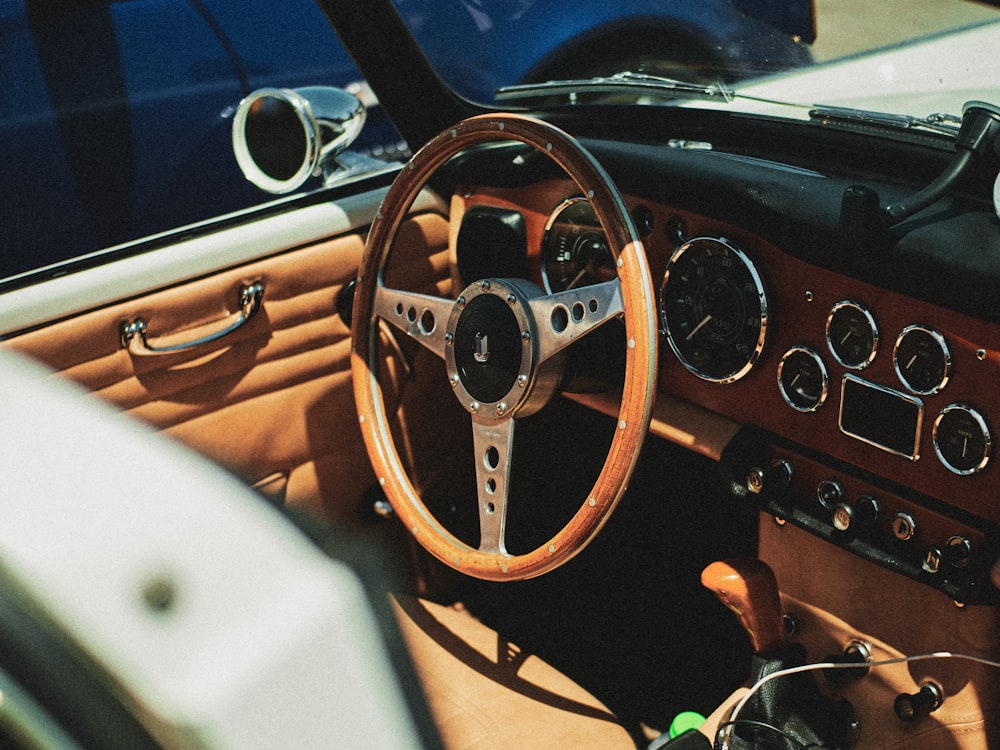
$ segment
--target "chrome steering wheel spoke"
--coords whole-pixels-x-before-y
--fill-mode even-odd
[[[446,326],[455,302],[449,299],[386,287],[379,283],[376,287],[373,303],[373,314],[389,325],[407,334],[441,359],[445,359],[446,337]]]
[[[480,553],[508,555],[505,545],[506,520],[509,494],[508,489],[515,426],[515,419],[489,420],[473,415],[473,430],[480,526]]]
[[[538,330],[538,363],[545,362],[577,340],[585,336],[611,319],[621,316],[624,312],[621,284],[618,278],[607,282],[572,289],[531,299],[528,303]]]

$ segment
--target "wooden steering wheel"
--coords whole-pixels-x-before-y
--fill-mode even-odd
[[[520,580],[543,574],[569,561],[599,532],[624,493],[649,427],[656,383],[657,329],[655,298],[645,252],[623,200],[602,167],[568,134],[539,120],[511,114],[490,114],[467,119],[438,135],[414,155],[391,186],[372,225],[360,267],[353,310],[351,363],[355,398],[365,444],[378,480],[400,519],[423,547],[445,564],[474,577],[492,580]],[[386,287],[382,278],[393,240],[413,201],[433,173],[461,150],[489,141],[520,141],[551,157],[590,201],[616,262],[617,279],[548,295],[524,279],[482,279],[466,287],[454,300]],[[555,394],[562,372],[562,355],[567,346],[615,317],[623,317],[627,342],[625,378],[617,426],[597,481],[568,523],[545,543],[526,554],[508,554],[505,537],[510,466],[518,420],[540,410]],[[475,549],[454,536],[429,512],[410,480],[395,445],[378,376],[380,320],[406,333],[444,361],[451,387],[472,420],[481,544]]]

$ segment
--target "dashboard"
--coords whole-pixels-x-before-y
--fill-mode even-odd
[[[1000,462],[994,454],[995,431],[1000,423],[1000,325],[933,300],[940,290],[918,295],[869,278],[823,266],[802,249],[817,200],[808,197],[796,214],[772,217],[752,227],[732,221],[719,206],[725,197],[671,200],[669,163],[663,163],[664,173],[644,190],[626,177],[623,195],[643,239],[655,283],[661,327],[659,391],[740,427],[721,455],[722,473],[733,494],[848,551],[932,587],[965,604],[998,601],[997,530],[1000,520]],[[458,266],[472,278],[499,275],[490,261],[517,247],[528,276],[549,292],[605,280],[615,273],[609,248],[589,206],[568,181],[546,177],[517,184],[464,185],[452,203],[458,217]],[[815,177],[806,169],[742,158],[733,160],[776,185],[779,194]],[[483,237],[504,237],[505,248],[484,249]],[[995,217],[974,208],[977,220],[995,224]],[[492,233],[479,226],[484,221],[499,227]]]

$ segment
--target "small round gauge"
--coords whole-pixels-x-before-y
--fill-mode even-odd
[[[729,383],[740,379],[752,369],[764,347],[767,324],[767,299],[761,278],[751,259],[724,239],[696,238],[684,244],[674,252],[667,266],[660,294],[661,320],[669,345],[682,364],[698,377],[712,382]]]
[[[951,364],[951,355],[944,337],[933,329],[920,325],[911,325],[904,329],[897,338],[893,354],[893,363],[897,374],[902,383],[914,393],[925,395],[937,393],[945,387],[950,376]]]
[[[878,328],[872,315],[862,304],[844,299],[833,306],[826,322],[826,338],[830,351],[838,362],[847,368],[859,370],[868,366],[874,359],[877,352],[879,337]]]
[[[784,399],[793,409],[803,412],[811,412],[823,405],[828,394],[829,381],[825,365],[814,350],[805,346],[794,346],[783,355],[778,367],[778,386]]]
[[[936,418],[933,428],[933,443],[937,456],[948,469],[959,475],[968,475],[981,471],[988,463],[991,453],[992,437],[990,429],[983,416],[973,408],[962,404],[951,404],[943,409]]]
[[[589,202],[581,197],[565,200],[551,215],[546,224],[542,244],[542,277],[545,290],[551,293],[611,280],[617,275],[613,256],[599,222]]]

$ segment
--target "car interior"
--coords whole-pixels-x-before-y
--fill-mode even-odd
[[[885,748],[979,750],[1000,742],[1000,476],[992,458],[993,428],[1000,420],[1000,319],[996,304],[1000,226],[991,198],[1000,163],[1000,107],[977,101],[966,109],[959,135],[772,119],[697,107],[565,106],[550,97],[493,111],[462,100],[440,83],[386,2],[320,2],[400,132],[420,148],[411,160],[116,251],[85,258],[43,280],[8,281],[1,295],[3,349],[30,357],[119,411],[210,459],[284,513],[351,534],[391,568],[392,629],[405,643],[437,734],[424,740],[450,748],[577,747]],[[701,713],[700,730],[668,735],[675,716]]]

